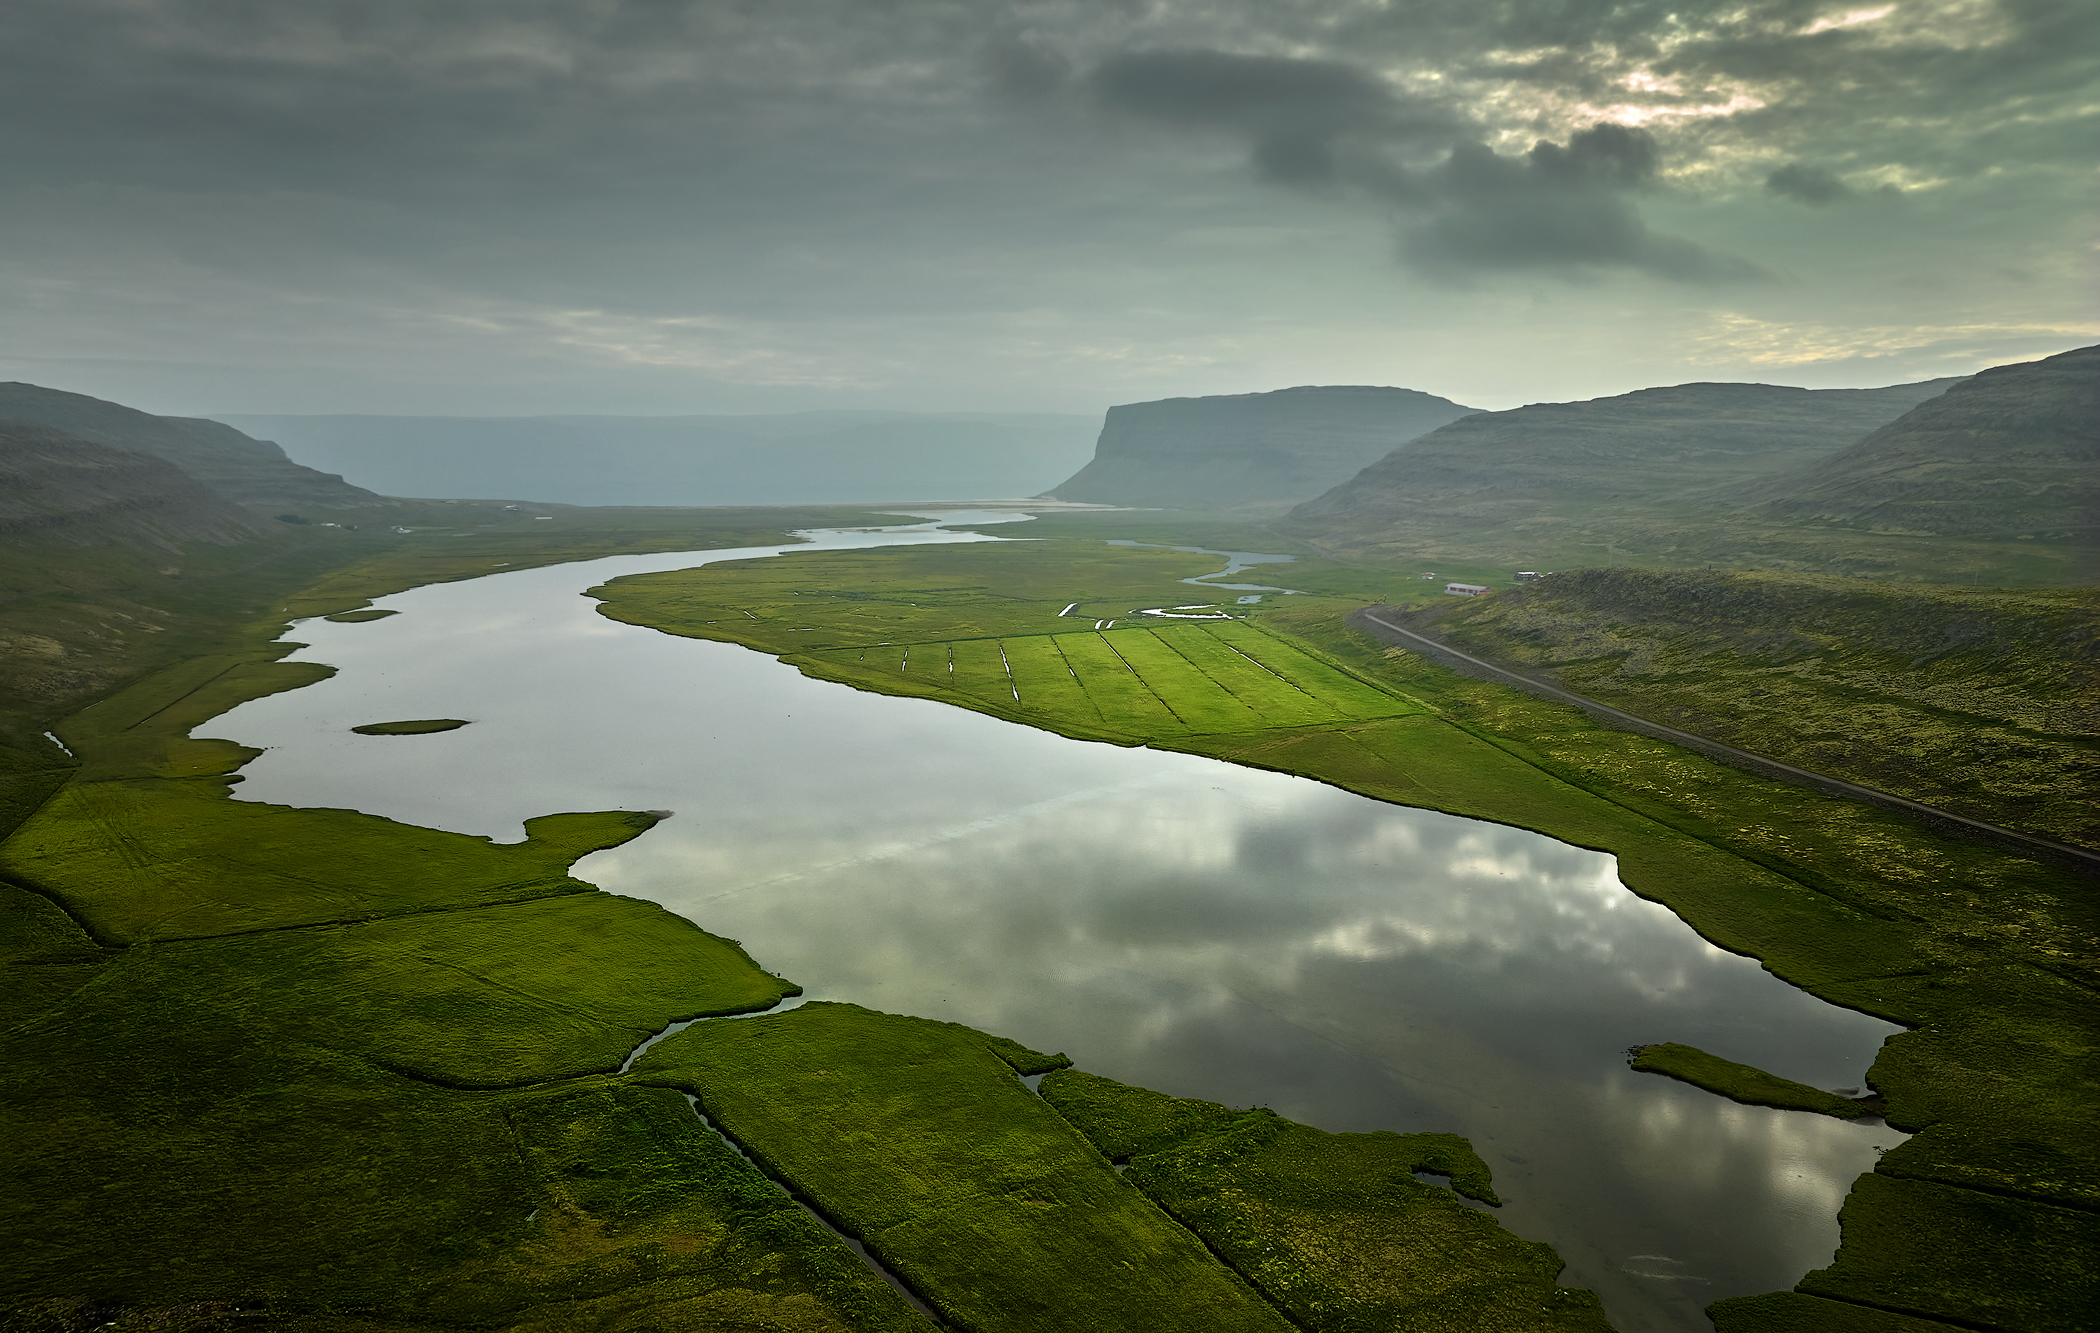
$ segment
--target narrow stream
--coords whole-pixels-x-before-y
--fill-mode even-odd
[[[1498,825],[1383,804],[1310,781],[1178,754],[1081,742],[928,701],[860,693],[730,644],[683,639],[605,619],[582,591],[624,573],[849,546],[993,539],[928,526],[813,534],[813,544],[596,560],[432,586],[381,600],[399,615],[359,624],[300,623],[296,658],[339,666],[331,681],[244,705],[201,730],[270,748],[245,769],[238,799],[345,808],[512,841],[526,818],[563,809],[672,809],[678,818],[578,864],[582,878],[677,910],[807,988],[807,996],[966,1023],[1071,1057],[1084,1069],[1184,1096],[1261,1106],[1330,1130],[1447,1130],[1467,1135],[1494,1170],[1502,1223],[1565,1257],[1564,1283],[1594,1287],[1626,1333],[1708,1329],[1701,1307],[1717,1297],[1785,1288],[1833,1252],[1839,1200],[1897,1134],[1885,1127],[1737,1105],[1625,1065],[1626,1046],[1683,1040],[1821,1087],[1856,1087],[1891,1025],[1824,1004],[1701,940],[1666,910],[1624,890],[1610,857]],[[475,725],[424,737],[358,737],[351,725],[414,717],[466,717]],[[944,524],[1009,522],[1015,515],[946,514]]]

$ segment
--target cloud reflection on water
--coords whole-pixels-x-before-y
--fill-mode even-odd
[[[1158,780],[1078,793],[837,867],[817,866],[752,893],[711,894],[690,872],[744,833],[701,821],[669,825],[579,867],[605,887],[662,901],[745,946],[819,996],[969,1023],[1076,1056],[1085,1068],[1173,1092],[1275,1109],[1332,1130],[1447,1129],[1471,1135],[1503,1183],[1505,1220],[1522,1234],[1554,1243],[1572,1265],[1563,1281],[1599,1286],[1624,1329],[1702,1327],[1698,1307],[1718,1296],[1786,1286],[1831,1252],[1837,1203],[1888,1130],[1736,1105],[1624,1066],[1625,1045],[1680,1039],[1823,1086],[1856,1082],[1887,1025],[1825,1005],[1700,939],[1665,909],[1623,889],[1611,858],[1516,830],[1383,805],[1297,778],[1205,766]],[[1649,1250],[1676,1255],[1678,1266],[1627,1263]]]
[[[679,817],[577,868],[594,883],[668,904],[824,997],[968,1023],[1077,1058],[1084,1068],[1176,1093],[1273,1108],[1329,1130],[1438,1129],[1468,1134],[1493,1168],[1512,1230],[1553,1244],[1571,1264],[1562,1281],[1596,1287],[1624,1331],[1705,1329],[1699,1308],[1717,1296],[1787,1287],[1835,1246],[1835,1204],[1890,1130],[1736,1105],[1624,1065],[1625,1045],[1680,1040],[1820,1086],[1856,1085],[1888,1025],[1823,1004],[1701,940],[1666,910],[1621,888],[1611,858],[1516,829],[1387,805],[1309,781],[1179,754],[1081,743],[926,701],[860,694],[730,645],[683,640],[606,620],[578,593],[616,572],[699,561],[655,556],[520,572],[383,599],[404,614],[355,626],[307,622],[293,633],[342,673],[316,686],[242,706],[207,731],[275,747],[248,767],[240,798],[355,808],[427,825],[516,839],[522,818],[559,809],[672,808]],[[475,727],[380,743],[346,732],[355,723],[419,715],[473,717]]]

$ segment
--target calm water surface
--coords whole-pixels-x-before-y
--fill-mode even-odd
[[[581,878],[676,909],[822,997],[966,1023],[1072,1056],[1082,1068],[1177,1094],[1274,1109],[1327,1130],[1448,1130],[1468,1135],[1494,1170],[1504,1224],[1561,1252],[1566,1283],[1594,1287],[1627,1333],[1709,1328],[1700,1308],[1714,1298],[1787,1287],[1833,1252],[1839,1200],[1894,1130],[1742,1106],[1625,1067],[1623,1047],[1677,1039],[1822,1087],[1856,1087],[1890,1025],[1824,1004],[1701,940],[1671,914],[1622,888],[1611,858],[1515,829],[1383,804],[1302,779],[1182,755],[1080,742],[954,708],[820,682],[738,646],[681,639],[599,617],[582,590],[622,574],[807,549],[984,539],[925,530],[818,533],[815,544],[597,560],[420,589],[378,602],[404,614],[365,624],[300,623],[298,658],[339,666],[329,682],[244,705],[202,730],[270,749],[246,768],[240,799],[355,808],[414,823],[516,841],[523,818],[566,809],[671,808],[677,816],[624,847],[585,858]],[[351,725],[438,715],[474,719],[464,730],[421,737],[356,737]]]

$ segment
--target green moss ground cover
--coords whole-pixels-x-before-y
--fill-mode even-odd
[[[1161,1150],[1200,1134],[1217,1132],[1235,1122],[1242,1113],[1214,1102],[1174,1097],[1075,1069],[1065,1069],[1047,1075],[1038,1086],[1039,1095],[1112,1161],[1122,1164],[1137,1155]]]
[[[1115,1162],[1123,1162],[1225,1131],[1250,1118],[1273,1118],[1268,1112],[1231,1109],[1209,1101],[1174,1097],[1068,1067],[1046,1076],[1039,1085],[1039,1095]],[[1499,1208],[1489,1170],[1464,1138],[1449,1133],[1380,1133],[1368,1136],[1391,1148],[1389,1164],[1405,1159],[1407,1172],[1447,1176],[1459,1194]]]
[[[1554,1285],[1563,1263],[1549,1247],[1514,1238],[1490,1218],[1459,1203],[1451,1192],[1415,1180],[1416,1148],[1399,1135],[1331,1134],[1257,1112],[1221,1132],[1132,1160],[1127,1177],[1185,1223],[1305,1327],[1321,1330],[1390,1329],[1601,1330],[1610,1328],[1593,1292]]]
[[[1609,1327],[1592,1292],[1554,1285],[1563,1264],[1550,1248],[1513,1237],[1485,1216],[1415,1178],[1417,1173],[1445,1174],[1467,1196],[1494,1203],[1489,1170],[1461,1137],[1444,1134],[1329,1134],[1259,1110],[1234,1112],[1216,1103],[1175,1098],[1077,1071],[1061,1071],[1042,1080],[1042,1098],[1107,1154],[1130,1162],[1126,1178],[1196,1232],[1303,1327],[1323,1332],[1364,1329],[1601,1330]]]
[[[945,1317],[970,1330],[1287,1330],[1292,1326],[1142,1194],[1125,1183],[1097,1150],[1019,1082],[1012,1067],[970,1030],[822,1002],[773,1016],[695,1025],[658,1044],[637,1063],[632,1077],[690,1090],[727,1133],[904,1277]]]
[[[1851,1120],[1866,1113],[1866,1108],[1856,1101],[1769,1074],[1761,1069],[1727,1060],[1694,1047],[1673,1043],[1657,1043],[1636,1048],[1629,1064],[1637,1071],[1662,1074],[1746,1104],[1814,1112]]]
[[[593,893],[477,911],[420,913],[353,928],[323,927],[115,948],[97,945],[48,899],[15,888],[0,947],[8,978],[37,977],[32,994],[12,987],[0,1049],[0,1121],[7,1143],[0,1221],[11,1255],[0,1288],[1,1326],[32,1327],[38,1311],[85,1301],[154,1328],[155,1312],[195,1301],[259,1313],[269,1328],[419,1330],[445,1328],[617,1329],[684,1323],[783,1330],[923,1327],[885,1285],[701,1126],[678,1097],[573,1076],[616,1064],[644,1026],[776,987],[731,947],[652,907]],[[501,1078],[513,1086],[478,1092],[465,1086]]]
[[[2100,590],[1959,588],[1769,573],[1673,573],[1617,568],[1576,571],[1509,594],[1440,607],[1421,626],[1467,652],[1542,672],[1586,696],[1790,763],[1864,783],[1967,816],[2100,847],[2100,818],[2091,799],[2100,772]]]

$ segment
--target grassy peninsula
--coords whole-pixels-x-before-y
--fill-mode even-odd
[[[1757,1068],[1717,1057],[1697,1048],[1677,1043],[1659,1043],[1635,1048],[1630,1063],[1633,1069],[1665,1075],[1746,1104],[1815,1112],[1846,1119],[1857,1118],[1868,1112],[1863,1103],[1781,1078]]]

